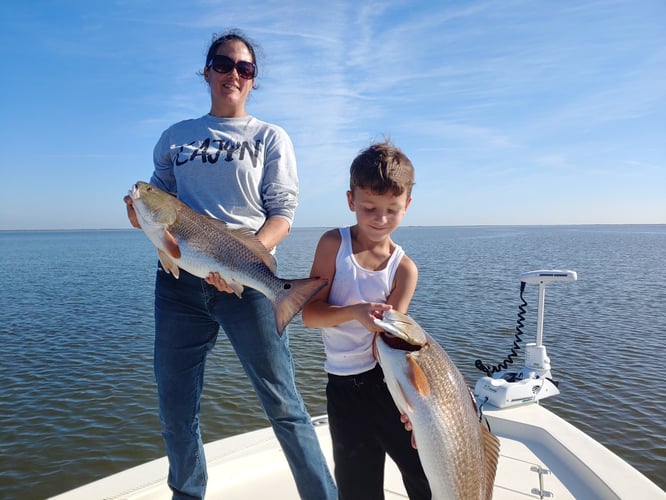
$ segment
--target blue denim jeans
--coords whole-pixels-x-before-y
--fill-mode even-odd
[[[305,406],[295,384],[294,366],[289,347],[287,330],[280,338],[277,332],[272,307],[268,299],[256,290],[246,288],[240,299],[233,294],[221,293],[201,279],[182,271],[178,280],[167,274],[159,265],[156,279],[155,302],[155,338],[154,365],[157,384],[162,430],[169,462],[168,483],[175,499],[204,498],[208,476],[199,425],[200,400],[203,387],[205,360],[215,343],[220,326],[224,330],[256,392],[288,461],[301,498],[316,500],[337,498],[337,492]]]

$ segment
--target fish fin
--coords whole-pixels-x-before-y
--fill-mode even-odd
[[[484,473],[485,483],[484,496],[485,500],[492,500],[493,492],[497,466],[499,458],[500,446],[499,439],[488,430],[483,424],[479,424],[481,427],[482,438],[483,442],[484,455],[485,475]]]
[[[210,217],[206,219],[217,229],[238,240],[251,250],[253,254],[259,258],[270,270],[274,275],[277,271],[277,262],[275,258],[261,242],[253,231],[248,228],[240,227],[241,228],[230,229],[224,221]]]
[[[175,259],[179,259],[181,256],[181,252],[178,244],[176,240],[172,234],[167,230],[165,230],[161,238],[161,241],[164,246],[164,250],[167,255]]]
[[[164,270],[168,273],[173,275],[177,279],[179,279],[179,267],[165,252],[158,248],[158,256]]]
[[[283,288],[277,292],[273,306],[278,332],[281,336],[288,323],[302,308],[306,302],[327,284],[327,280],[317,277],[309,278],[289,280],[280,280]]]
[[[250,249],[254,255],[260,259],[270,270],[274,275],[277,271],[277,262],[275,258],[257,237],[253,231],[247,228],[227,229],[225,223],[225,230],[228,235],[240,241],[244,245]],[[216,225],[224,224],[223,222],[216,219],[212,219]]]
[[[413,356],[406,354],[409,368],[407,376],[410,382],[421,396],[428,397],[431,389],[428,379],[425,373],[415,360]]]
[[[244,288],[244,287],[241,282],[231,280],[227,282],[227,284],[233,291],[238,298],[241,298]]]
[[[217,219],[213,217],[207,216],[207,220],[213,225],[218,227],[216,228],[222,231],[230,231],[230,230],[227,224],[223,221],[219,219]]]

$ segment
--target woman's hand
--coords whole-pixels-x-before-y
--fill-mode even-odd
[[[220,274],[216,272],[212,272],[205,278],[205,282],[215,287],[218,291],[223,292],[230,293],[234,293],[233,288],[229,287],[225,280],[221,278]]]
[[[136,228],[141,228],[133,206],[133,202],[132,198],[127,194],[123,199],[126,204],[128,218],[132,226]]]

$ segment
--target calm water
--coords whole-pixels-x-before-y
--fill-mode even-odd
[[[512,344],[519,301],[519,273],[544,268],[576,269],[580,280],[573,284],[555,284],[547,287],[544,338],[562,394],[543,403],[610,448],[666,489],[666,413],[663,389],[663,361],[666,356],[666,225],[646,226],[473,227],[401,228],[395,236],[420,268],[419,286],[410,313],[444,346],[471,384],[482,374],[473,367],[476,359],[499,363]],[[0,490],[3,498],[43,498],[163,455],[152,370],[152,304],[155,252],[140,230],[61,232],[0,232],[0,340],[2,344],[0,379]],[[268,425],[227,341],[222,334],[209,361],[202,413],[202,430],[206,442]],[[301,389],[312,415],[325,413],[323,354],[318,331],[304,329],[298,316],[289,328]],[[306,276],[321,229],[296,229],[279,250],[281,277]],[[526,341],[535,340],[537,287],[527,287]]]

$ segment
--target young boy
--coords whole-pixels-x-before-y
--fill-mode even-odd
[[[357,499],[361,500],[383,499],[385,453],[399,466],[409,499],[431,499],[431,492],[417,453],[384,381],[382,372],[373,355],[374,332],[378,330],[372,319],[393,308],[406,313],[416,287],[418,272],[416,265],[391,238],[392,232],[398,228],[411,201],[411,192],[414,181],[414,170],[410,161],[401,150],[386,142],[371,145],[355,158],[350,169],[350,190],[346,193],[350,210],[356,214],[357,223],[352,226],[328,231],[319,240],[310,275],[329,279],[327,284],[302,310],[302,320],[307,327],[321,329],[326,353],[325,369],[328,373],[327,407],[335,464],[335,475],[340,500]]]

